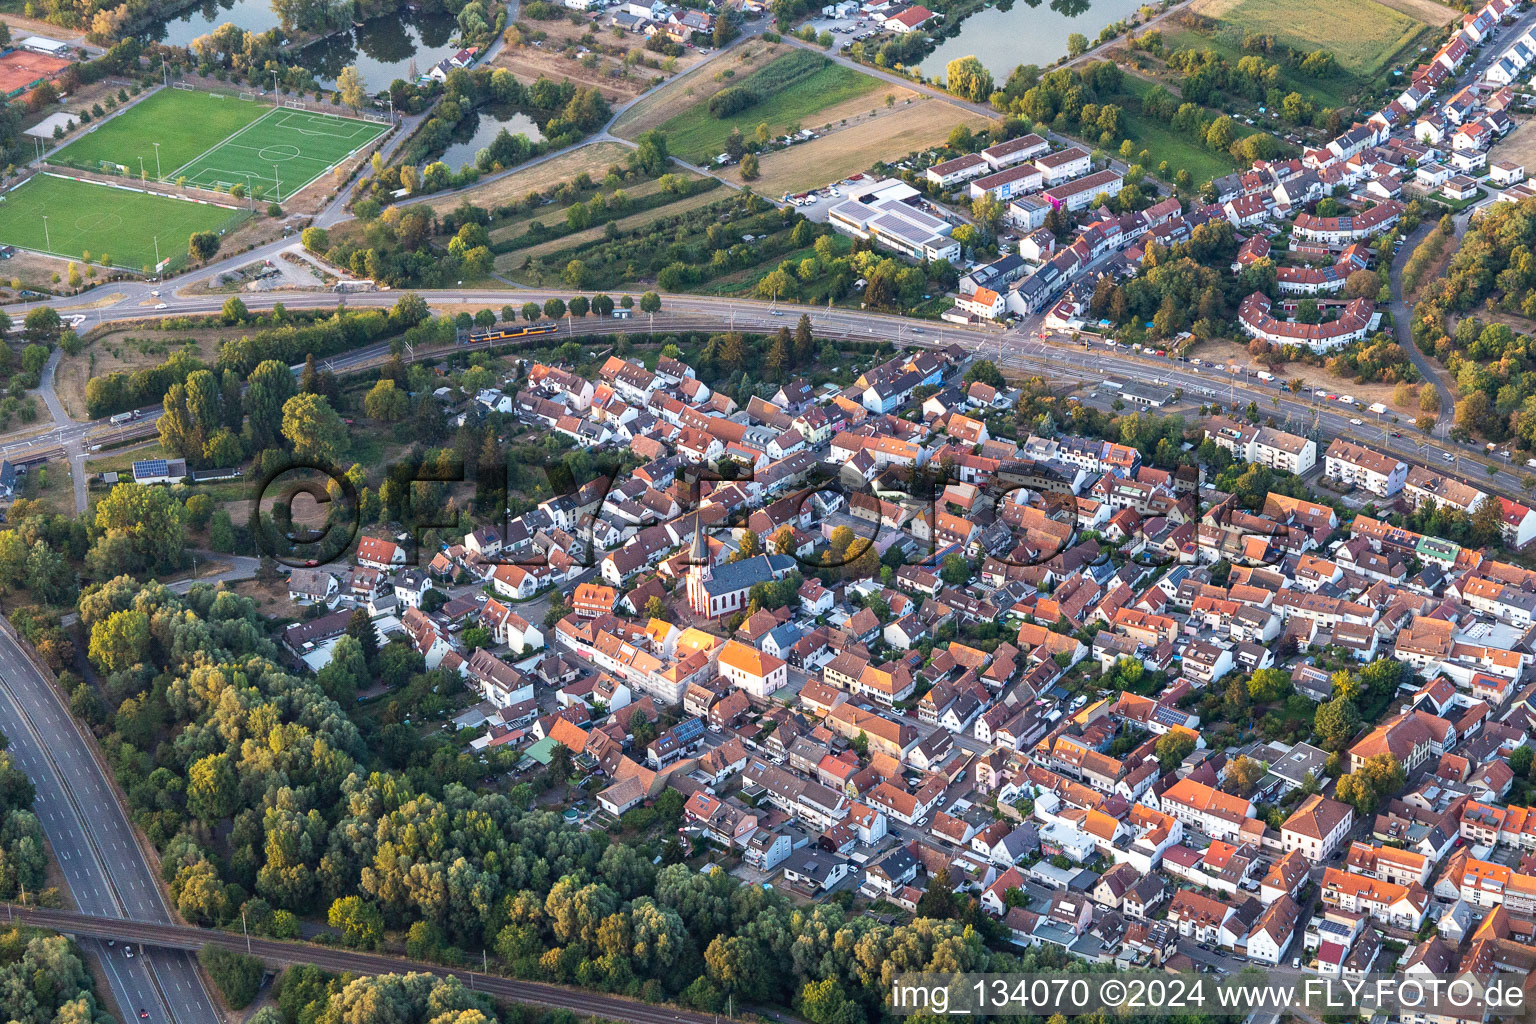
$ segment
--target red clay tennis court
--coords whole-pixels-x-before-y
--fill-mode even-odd
[[[56,57],[18,49],[0,56],[0,94],[8,98],[16,95],[57,75],[70,66],[72,61]]]

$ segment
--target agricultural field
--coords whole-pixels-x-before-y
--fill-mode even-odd
[[[596,179],[602,178],[610,167],[625,164],[633,152],[632,148],[618,142],[595,142],[552,158],[521,167],[516,172],[489,182],[478,184],[464,191],[437,195],[425,201],[439,216],[466,202],[488,210],[525,197],[531,192],[541,192],[575,179],[578,175],[585,173]]]
[[[877,161],[895,159],[908,153],[944,143],[954,126],[963,123],[976,131],[988,120],[980,115],[935,98],[921,98],[909,104],[901,103],[890,109],[878,106],[874,117],[869,117],[867,105],[858,122],[787,149],[765,154],[760,161],[760,178],[750,184],[760,193],[772,196],[818,188],[870,167]]]
[[[614,124],[614,134],[627,138],[633,138],[657,127],[752,73],[756,69],[791,51],[790,47],[780,43],[768,43],[758,40],[742,44],[720,54],[706,65],[689,74],[681,75],[661,89],[646,96],[624,111]]]
[[[521,270],[528,261],[538,261],[555,254],[570,252],[574,258],[576,248],[604,239],[607,228],[605,224],[498,256],[494,266],[498,273],[509,274],[521,281],[525,277]],[[613,222],[619,232],[627,234],[642,229],[656,221],[675,216],[716,203],[722,198],[717,190],[686,197],[671,203],[625,217]],[[529,269],[529,283],[547,284],[537,266]],[[555,264],[563,266],[563,260],[556,259]]]
[[[248,211],[40,173],[4,195],[0,203],[0,242],[65,258],[98,262],[134,271],[154,268],[157,258],[178,261],[186,258],[188,236],[201,231],[224,232],[249,215]]]
[[[536,222],[554,230],[566,223],[568,212],[576,202],[586,203],[600,193],[606,202],[614,193],[606,189],[601,189],[592,195],[585,195],[571,203],[561,203],[538,207],[526,213],[495,222],[489,233],[492,244],[509,243],[527,234],[531,224]],[[649,201],[651,197],[662,191],[662,183],[660,178],[623,186],[622,190],[631,202],[640,201]],[[700,178],[688,172],[673,172],[691,182]]]
[[[1343,69],[1362,78],[1372,79],[1412,46],[1424,41],[1443,20],[1423,21],[1438,5],[1431,5],[1413,15],[1404,11],[1411,6],[1402,0],[1392,5],[1374,0],[1352,0],[1348,3],[1338,3],[1333,0],[1195,0],[1190,12],[1222,22],[1219,33],[1231,33],[1240,39],[1241,33],[1250,32],[1273,35],[1278,42],[1302,51],[1325,49],[1332,51]],[[1411,10],[1425,5],[1419,0]]]
[[[781,135],[791,126],[813,127],[827,122],[825,112],[882,88],[884,82],[807,51],[792,51],[737,79],[707,98],[700,98],[658,126],[667,136],[670,152],[688,161],[701,162],[720,154],[734,128],[750,139],[761,124],[766,124],[773,135]],[[728,92],[738,96],[750,93],[753,97],[726,115],[717,117],[710,107]]]
[[[562,17],[549,20],[527,20],[525,25],[534,37],[503,47],[492,60],[492,66],[510,70],[520,81],[531,82],[542,76],[555,81],[568,80],[579,86],[596,88],[614,106],[633,98],[651,86],[655,79],[668,77],[668,72],[643,65],[630,67],[625,64],[627,53],[638,50],[643,59],[664,63],[664,55],[644,50],[644,35],[628,33],[619,38],[597,22],[583,18],[579,26]],[[674,62],[674,74],[681,73],[704,59],[697,49],[691,48]],[[594,36],[597,49],[590,47],[584,40]]]

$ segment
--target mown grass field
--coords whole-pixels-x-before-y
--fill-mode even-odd
[[[1278,41],[1299,50],[1327,49],[1333,52],[1341,67],[1356,75],[1370,79],[1381,72],[1392,60],[1431,33],[1433,27],[1424,21],[1374,0],[1350,0],[1346,4],[1333,0],[1196,0],[1191,9],[1193,13],[1216,19],[1236,33],[1253,32],[1273,35]]]
[[[187,256],[188,239],[194,232],[227,230],[250,214],[246,211],[40,173],[7,193],[0,205],[0,242],[71,259],[89,259],[134,271],[154,267],[157,258],[179,261]]]
[[[136,177],[140,171],[140,159],[148,175],[168,174],[198,157],[214,145],[272,111],[272,104],[240,99],[236,97],[176,89],[163,89],[49,155],[50,162],[96,171],[105,163],[125,167]]]
[[[701,100],[659,126],[667,135],[669,151],[686,160],[699,163],[721,153],[733,127],[750,139],[760,124],[766,123],[773,135],[782,134],[792,123],[810,127],[820,124],[815,115],[822,111],[880,88],[886,84],[870,76],[836,63],[829,63],[824,67],[747,109],[724,118],[716,118],[710,113],[707,100]]]

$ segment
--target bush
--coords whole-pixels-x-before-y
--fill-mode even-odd
[[[246,954],[209,946],[199,951],[198,958],[228,1005],[234,1009],[242,1009],[250,1004],[258,991],[265,969],[261,960]]]

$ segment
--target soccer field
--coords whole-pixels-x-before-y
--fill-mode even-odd
[[[165,88],[55,151],[48,159],[55,163],[93,171],[102,170],[104,163],[115,174],[120,167],[136,178],[142,168],[152,178],[181,167],[206,151],[214,140],[223,139],[256,121],[273,109],[271,104],[208,93]]]
[[[235,184],[247,185],[257,197],[284,200],[387,130],[383,123],[294,109],[236,97],[173,88],[162,90],[50,155],[49,161],[86,170],[105,170],[138,179],[142,171],[151,179],[225,191]]]
[[[379,123],[279,107],[167,175],[165,180],[224,191],[234,184],[249,184],[255,197],[283,200],[316,179],[324,172],[386,132],[386,126]]]
[[[0,243],[74,259],[88,259],[135,271],[153,270],[157,254],[178,264],[186,257],[188,239],[194,232],[227,229],[249,214],[245,211],[39,173],[0,198]]]

